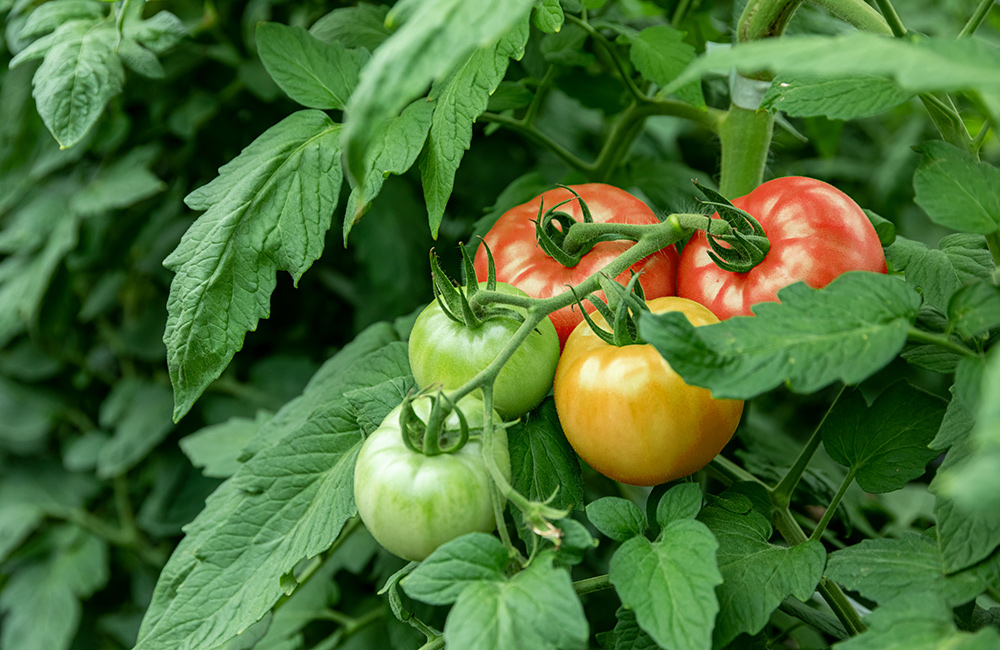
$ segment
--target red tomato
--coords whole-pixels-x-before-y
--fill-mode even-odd
[[[599,270],[633,245],[630,241],[622,240],[597,243],[575,267],[568,268],[547,255],[537,244],[535,223],[542,199],[546,209],[574,196],[562,187],[545,192],[531,201],[511,209],[502,216],[484,238],[494,257],[497,280],[515,286],[535,298],[546,298],[562,293],[571,285],[576,285]],[[660,221],[646,204],[623,190],[609,185],[592,183],[572,187],[587,204],[594,221],[601,223],[654,224]],[[647,299],[674,295],[678,255],[675,247],[671,246],[644,259],[631,268],[636,272],[643,271],[640,281]],[[578,306],[574,305],[549,314],[563,346],[573,330],[583,319]],[[475,259],[476,276],[481,282],[487,279],[487,259],[485,248],[480,246]],[[574,200],[561,206],[559,210],[582,222],[583,214],[578,201]],[[616,279],[624,285],[630,276],[627,270]],[[585,301],[588,311],[593,312],[594,307]]]
[[[719,269],[708,256],[710,248],[704,232],[699,230],[682,251],[678,273],[677,295],[705,304],[722,320],[738,315],[751,315],[751,306],[764,301],[777,301],[777,290],[801,280],[812,288],[823,288],[843,272],[861,270],[886,273],[886,265],[883,249],[874,228],[861,208],[847,195],[825,182],[805,177],[784,177],[764,183],[745,196],[734,199],[731,203],[758,219],[770,242],[770,249],[762,262],[746,273],[735,273]]]

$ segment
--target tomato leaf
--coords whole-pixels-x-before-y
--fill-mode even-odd
[[[228,478],[238,470],[240,465],[239,457],[242,449],[261,429],[272,414],[266,411],[258,411],[254,419],[234,417],[222,423],[205,427],[194,433],[186,436],[179,441],[181,449],[195,467],[201,467],[203,476],[219,478]]]
[[[623,542],[634,537],[641,536],[647,528],[645,518],[641,510],[631,501],[618,497],[603,497],[590,502],[586,507],[586,513],[589,520],[599,532],[613,540]]]
[[[397,115],[402,108],[422,94],[431,82],[445,78],[482,43],[494,42],[530,12],[533,0],[466,2],[462,0],[433,0],[429,2],[411,3],[388,13],[387,23],[393,25],[405,18],[404,24],[381,45],[363,71],[348,106],[344,137],[347,169],[352,178],[359,183],[364,176],[364,155],[379,125],[386,119]]]
[[[384,23],[389,7],[382,5],[374,5],[361,2],[357,6],[338,8],[323,16],[310,27],[309,32],[315,37],[328,43],[338,41],[347,48],[363,47],[373,52],[391,33]]]
[[[625,32],[630,44],[629,56],[632,62],[645,78],[662,87],[671,83],[696,57],[694,48],[683,40],[686,34],[668,25],[656,25],[636,33],[631,31]],[[673,92],[684,101],[701,108],[706,106],[700,83],[695,82],[676,88]],[[666,97],[667,93],[661,92],[657,96]]]
[[[444,635],[447,646],[457,648],[475,648],[485,650],[521,650],[525,648],[563,648],[567,650],[581,650],[587,647],[589,628],[581,603],[574,590],[568,570],[554,567],[552,554],[544,554],[536,558],[529,566],[506,581],[489,580],[470,583],[460,594],[446,620]]]
[[[976,633],[963,632],[956,629],[952,611],[939,596],[916,592],[902,592],[894,599],[864,618],[868,630],[864,633],[837,645],[838,650],[906,650],[940,648],[951,648],[955,650],[988,650],[1000,644],[1000,637],[995,629],[985,628]]]
[[[345,395],[352,405],[357,413],[358,422],[366,436],[376,429],[391,411],[402,403],[403,399],[410,391],[415,389],[416,385],[411,375],[392,379],[373,386],[351,391]],[[405,348],[405,342],[399,344]]]
[[[701,509],[703,496],[700,485],[693,483],[684,483],[671,488],[661,497],[656,509],[656,519],[661,529],[667,527],[671,522],[695,518]]]
[[[392,327],[384,323],[370,328],[318,370],[304,391],[270,419],[240,456],[245,460],[236,473],[208,498],[205,509],[185,529],[186,534],[163,570],[139,634],[137,650],[188,650],[216,646],[230,639],[264,616],[281,596],[299,561],[322,553],[334,542],[347,520],[354,515],[353,482],[354,461],[363,440],[354,410],[343,393],[405,375],[406,359],[395,345],[383,350],[384,344],[399,338]]]
[[[995,190],[1000,184],[1000,169],[988,163],[978,161],[971,154],[945,142],[933,141],[922,144],[918,149],[924,156],[914,176],[915,201],[935,223],[956,230],[986,235],[1000,229],[1000,194]]]
[[[934,539],[927,535],[909,532],[896,539],[882,539],[864,540],[860,544],[831,553],[826,571],[828,577],[878,603],[884,603],[903,593],[933,594],[941,598],[950,606],[956,606],[967,602],[982,593],[985,586],[983,579],[976,571],[965,571],[952,575],[945,574],[941,553]]]
[[[550,505],[558,509],[582,509],[584,504],[584,487],[578,459],[562,432],[553,401],[551,397],[507,430],[512,472],[511,482],[514,488],[531,500],[544,501],[556,495]]]
[[[565,17],[564,12],[559,0],[537,0],[532,15],[532,24],[541,31],[548,34],[558,33],[561,29],[564,23]]]
[[[255,329],[260,318],[268,318],[270,295],[276,285],[276,270],[289,270],[296,283],[323,250],[324,238],[337,203],[342,179],[340,168],[340,128],[320,110],[293,113],[257,138],[239,156],[222,167],[217,178],[188,195],[184,201],[194,210],[207,210],[187,231],[177,248],[164,260],[164,265],[175,272],[168,301],[168,316],[164,339],[175,398],[174,420],[183,416],[210,383],[220,375],[242,344],[246,332]]]
[[[344,110],[357,82],[358,75],[370,56],[366,49],[350,50],[337,41],[325,42],[311,35],[300,27],[288,26],[277,23],[259,23],[256,30],[256,41],[260,58],[269,75],[291,99],[308,108]]]
[[[771,614],[786,597],[793,596],[804,602],[811,597],[822,575],[826,556],[823,546],[819,541],[810,541],[790,548],[772,545],[768,542],[772,531],[770,524],[759,512],[752,510],[740,514],[719,506],[708,506],[702,510],[699,520],[708,526],[718,541],[718,564],[723,582],[717,590],[720,609],[714,632],[715,646],[722,647],[742,633],[755,634],[765,626]]]
[[[503,79],[511,58],[520,59],[523,55],[529,32],[527,21],[522,21],[495,43],[477,49],[468,56],[446,80],[433,85],[429,98],[436,103],[426,149],[420,161],[421,177],[432,236],[436,237],[448,200],[452,193],[455,175],[464,153],[470,146],[472,139],[472,126],[478,116],[486,110],[490,97]]]
[[[773,81],[761,104],[761,108],[774,111],[781,111],[791,116],[800,117],[823,116],[831,119],[848,120],[871,116],[887,111],[911,98],[914,92],[901,89],[891,79],[873,75],[863,75],[843,77],[815,77],[785,74],[778,77]]]
[[[29,648],[66,648],[70,646],[81,618],[81,602],[106,584],[109,576],[107,542],[74,526],[67,526],[57,529],[51,554],[39,560],[19,565],[9,578],[0,597],[0,613],[5,613],[2,637],[4,647]]]
[[[980,235],[966,234],[953,234],[940,239],[937,249],[931,249],[922,243],[899,237],[887,250],[887,255],[896,269],[904,271],[907,283],[922,292],[926,302],[946,313],[950,298],[958,289],[977,280],[989,281],[994,265],[984,238]]]
[[[173,430],[174,424],[170,416],[173,404],[170,389],[166,384],[147,379],[127,378],[116,384],[101,406],[100,415],[100,425],[107,430],[114,428],[114,435],[103,447],[98,457],[97,476],[103,479],[115,477],[130,469],[141,460]]]
[[[970,338],[986,333],[990,330],[1000,326],[1000,289],[988,281],[980,281],[966,286],[954,293],[948,305],[948,318],[962,337]]]
[[[857,391],[844,395],[829,413],[822,427],[823,444],[834,461],[851,468],[860,487],[870,493],[884,493],[900,489],[910,481],[920,477],[926,470],[926,465],[941,453],[928,447],[938,431],[946,410],[946,402],[905,382],[897,382],[887,389],[868,407],[863,396]]]
[[[662,647],[701,649],[707,650],[712,647],[711,632],[719,607],[715,589],[723,580],[716,563],[716,551],[718,544],[710,531],[703,523],[690,519],[680,519],[669,523],[653,543],[641,536],[631,538],[618,548],[610,561],[609,576],[624,605],[634,611],[640,627]]]
[[[379,194],[386,179],[390,174],[401,175],[413,165],[425,144],[430,126],[434,104],[423,100],[417,100],[409,106],[398,116],[387,121],[378,127],[372,139],[372,143],[365,155],[365,174],[363,182],[353,188],[348,200],[343,228],[345,246],[351,229],[370,207],[373,199]]]
[[[640,321],[640,335],[659,350],[686,382],[711,389],[716,398],[749,399],[786,382],[796,392],[809,393],[838,380],[849,384],[856,383],[876,372],[896,357],[903,346],[920,304],[920,296],[897,278],[866,272],[848,272],[821,290],[812,289],[800,282],[778,291],[779,303],[761,303],[754,306],[754,317],[735,317],[717,324],[695,328],[679,313],[644,315]]]
[[[439,547],[408,575],[401,580],[400,584],[409,596],[432,605],[446,605],[454,603],[466,587],[482,581],[503,581],[508,558],[506,549],[496,537],[483,533],[470,533],[446,543]]]

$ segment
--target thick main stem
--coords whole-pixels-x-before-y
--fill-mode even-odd
[[[774,117],[769,111],[752,110],[732,105],[720,128],[721,152],[721,164],[720,193],[729,199],[745,195],[762,183],[773,131]]]

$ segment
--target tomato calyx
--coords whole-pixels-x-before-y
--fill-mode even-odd
[[[479,328],[485,321],[498,318],[509,319],[521,324],[526,318],[516,311],[500,304],[483,304],[472,299],[481,289],[478,282],[474,281],[476,275],[472,260],[464,246],[460,246],[466,278],[472,278],[466,286],[460,286],[453,282],[441,268],[433,249],[429,252],[432,275],[432,286],[435,298],[444,314],[450,319],[471,329]],[[490,250],[486,246],[486,251],[489,261],[489,270],[485,288],[488,291],[496,291],[497,284],[494,261]]]
[[[426,394],[406,395],[401,406],[399,421],[402,438],[406,447],[415,453],[419,453],[429,457],[458,452],[470,439],[470,428],[464,414],[454,401],[439,390],[433,396]],[[417,415],[413,408],[412,401],[424,397],[434,400],[426,423]],[[448,416],[454,412],[458,420],[458,435],[445,426]]]
[[[544,198],[540,203],[536,223],[536,240],[540,248],[549,256],[567,268],[573,268],[600,242],[626,239],[637,242],[638,236],[635,225],[626,224],[596,223],[586,202],[574,188],[561,184],[557,186],[572,192],[573,196],[545,209]],[[578,221],[569,214],[558,209],[571,201],[578,201],[584,221]],[[589,224],[581,229],[579,224]],[[570,231],[573,226],[577,226],[570,235]]]
[[[633,272],[628,283],[624,288],[617,282],[605,276],[600,278],[602,288],[608,300],[607,304],[590,294],[586,298],[612,327],[609,332],[598,325],[584,308],[580,299],[577,300],[584,318],[593,332],[607,344],[619,347],[646,343],[639,335],[637,322],[643,313],[649,312],[642,287],[638,280],[640,275]]]
[[[747,212],[735,207],[729,200],[717,192],[695,181],[693,182],[706,198],[702,203],[713,208],[722,220],[729,224],[731,231],[726,234],[713,234],[709,227],[704,228],[711,251],[707,254],[718,267],[728,272],[741,273],[748,272],[765,258],[770,248],[770,243],[759,221]],[[712,217],[708,217],[710,226]],[[719,241],[726,243],[724,247]]]

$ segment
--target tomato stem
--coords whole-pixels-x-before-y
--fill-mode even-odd
[[[972,35],[984,21],[996,0],[981,0],[974,13],[970,18],[959,34],[959,38],[967,37]]]
[[[810,537],[811,540],[819,540],[832,519],[839,505],[847,491],[853,482],[856,474],[856,469],[852,467],[843,481],[840,487],[825,511],[823,516]]]
[[[609,575],[606,574],[585,579],[578,580],[573,583],[573,587],[578,595],[581,596],[592,593],[609,589],[613,587],[610,581]]]
[[[835,16],[862,31],[888,36],[892,35],[892,31],[882,14],[862,0],[811,0],[812,4],[823,7]]]
[[[819,447],[822,441],[821,429],[847,387],[842,386],[819,423],[814,430],[810,438],[794,463],[781,480],[770,492],[772,502],[775,506],[785,508],[790,504],[791,498],[800,480]]]
[[[908,335],[908,341],[935,345],[943,349],[968,358],[978,358],[978,354],[965,346],[959,344],[947,337],[929,333],[911,326]]]
[[[721,162],[720,193],[730,199],[747,194],[762,183],[773,131],[774,115],[767,111],[739,107],[734,104],[730,108],[719,132],[721,144]]]

